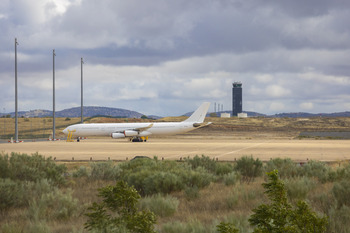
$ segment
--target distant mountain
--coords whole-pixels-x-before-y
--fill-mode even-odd
[[[319,117],[350,117],[350,112],[346,111],[347,112],[329,113],[321,113],[315,114],[302,112],[294,113],[281,113],[273,115],[269,115],[268,117],[272,117],[281,118],[285,117],[294,118],[302,118]]]
[[[130,118],[141,118],[144,114],[134,111],[124,109],[116,108],[102,107],[88,106],[84,106],[83,113],[84,117],[103,116],[117,117]],[[285,117],[294,118],[299,118],[322,117],[350,117],[350,111],[343,112],[333,113],[321,113],[315,114],[302,112],[294,113],[282,113],[271,115],[267,115],[255,112],[247,111],[242,112],[247,113],[248,117],[270,117],[281,118]],[[52,111],[46,110],[33,110],[29,111],[24,111],[18,112],[19,117],[48,117],[52,116]],[[80,107],[75,107],[73,108],[65,109],[61,111],[56,111],[56,117],[80,117],[81,113]],[[232,114],[232,111],[221,111],[216,113],[218,117],[222,113],[228,113]],[[14,112],[12,113],[0,114],[0,118],[3,115],[9,115],[12,117],[16,116]],[[157,119],[162,118],[158,116],[150,115],[149,114],[148,118]],[[189,116],[194,112],[189,112],[182,115],[184,116]],[[206,115],[210,116],[211,112]]]
[[[99,107],[89,106],[85,106],[83,109],[83,113],[84,117],[103,116],[119,117],[132,118],[141,118],[142,114],[138,112],[124,109],[117,108]],[[32,110],[30,111],[24,111],[18,112],[18,116],[21,117],[43,117],[52,116],[52,111],[46,110]],[[81,108],[79,107],[75,107],[73,108],[67,109],[60,111],[56,111],[55,114],[56,117],[80,117],[81,115]],[[15,113],[8,113],[12,116],[10,117],[15,117]]]

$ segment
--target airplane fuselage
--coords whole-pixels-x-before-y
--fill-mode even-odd
[[[211,123],[203,123],[209,107],[210,103],[205,102],[201,105],[189,118],[181,122],[166,122],[132,123],[99,123],[83,124],[79,124],[71,125],[62,131],[67,135],[68,135],[67,140],[73,136],[76,137],[101,136],[109,136],[116,139],[121,138],[125,138],[136,139],[136,141],[146,141],[148,138],[148,136],[163,135],[169,135],[176,134],[185,133],[194,129],[202,127],[207,125]]]
[[[71,131],[74,132],[74,136],[80,137],[93,136],[110,136],[114,133],[118,132],[133,131],[139,128],[145,128],[152,125],[147,131],[148,135],[144,136],[153,135],[167,135],[185,133],[194,129],[193,123],[189,122],[162,122],[158,123],[114,123],[80,124],[76,124],[68,127],[64,130],[67,132]]]

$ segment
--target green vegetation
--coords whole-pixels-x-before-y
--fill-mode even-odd
[[[60,164],[50,158],[46,158],[38,154],[28,155],[14,153],[10,154],[0,153],[0,232],[142,232],[162,232],[242,232],[309,232],[347,232],[350,227],[350,204],[349,200],[350,190],[350,165],[345,163],[332,166],[314,160],[304,164],[298,164],[289,159],[273,159],[265,163],[250,156],[245,156],[232,163],[216,161],[204,155],[185,159],[180,162],[164,160],[140,158],[129,161],[118,163],[112,161],[100,162]]]
[[[103,198],[102,202],[98,203],[94,202],[88,209],[89,212],[86,215],[88,219],[84,226],[89,230],[92,230],[98,232],[144,232],[142,233],[154,232],[154,225],[156,221],[154,214],[149,211],[138,211],[137,204],[140,196],[134,188],[130,187],[123,181],[119,181],[115,186],[109,186],[99,189],[99,196]]]

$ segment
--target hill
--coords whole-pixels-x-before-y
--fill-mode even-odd
[[[116,108],[103,107],[89,106],[85,106],[83,110],[83,113],[84,117],[103,116],[119,117],[128,118],[141,118],[142,114],[138,112],[124,109]],[[18,116],[21,117],[48,117],[52,116],[52,111],[46,110],[32,110],[30,111],[24,111],[18,112]],[[65,109],[60,111],[56,111],[55,117],[80,117],[81,115],[81,111],[80,107],[75,107],[73,108]],[[9,113],[10,116],[13,117],[15,116],[15,113]]]

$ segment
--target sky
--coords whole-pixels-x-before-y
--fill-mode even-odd
[[[53,49],[55,49],[55,75],[56,111],[80,106],[81,57],[84,61],[83,68],[84,105],[121,108],[162,116],[177,116],[194,110],[203,102],[211,102],[210,111],[214,111],[214,103],[222,105],[225,110],[232,110],[232,83],[239,80],[243,85],[243,110],[269,114],[292,112],[326,113],[350,111],[350,0],[310,0],[306,1],[256,0],[149,0],[145,1],[127,0],[0,0],[0,112],[15,112],[15,37],[18,41],[17,52],[18,76],[18,111],[40,109],[52,110],[53,72]]]

